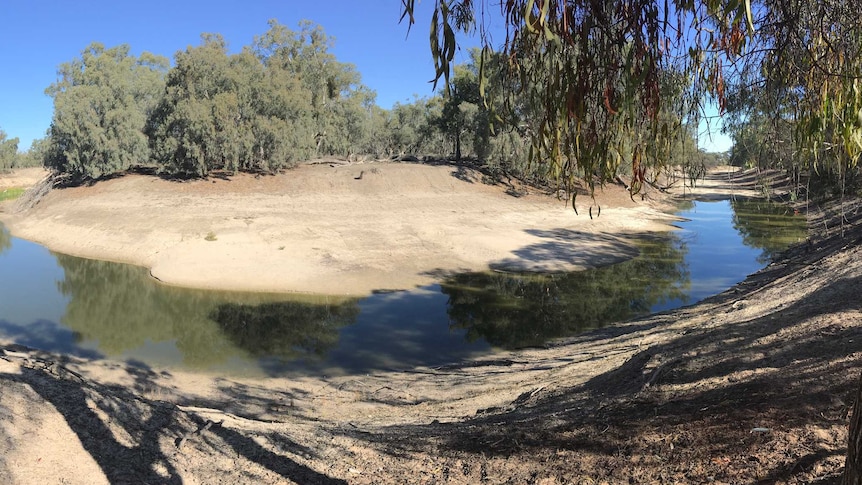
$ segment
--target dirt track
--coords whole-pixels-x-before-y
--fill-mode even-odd
[[[741,284],[698,305],[591,332],[544,349],[531,349],[448,366],[335,378],[250,381],[215,379],[136,368],[120,362],[89,362],[7,346],[0,364],[0,480],[9,483],[181,483],[833,483],[843,463],[849,399],[859,373],[862,312],[858,297],[862,289],[862,229],[853,221],[839,238],[829,217],[815,225],[831,229]]]

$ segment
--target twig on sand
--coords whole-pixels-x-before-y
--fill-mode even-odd
[[[183,437],[178,440],[176,445],[177,449],[181,451],[183,446],[188,439],[193,436],[199,435],[205,431],[209,429],[215,424],[220,426],[225,422],[223,421],[216,423],[208,419],[205,424],[201,427],[193,431],[187,432]]]
[[[62,377],[59,371],[63,371],[77,378],[82,383],[88,382],[81,374],[68,368],[67,366],[52,360],[48,360],[25,352],[14,351],[9,349],[0,348],[0,358],[12,363],[12,359],[20,360],[25,367],[42,370],[46,371],[58,377]]]
[[[543,390],[546,386],[543,385],[534,389],[525,392],[520,395],[510,404],[513,408],[522,405],[528,401],[538,393]]]
[[[655,383],[668,366],[676,363],[679,359],[672,359],[658,365],[650,374],[649,376],[645,381],[642,387],[642,390],[645,390],[654,385]]]
[[[80,381],[85,384],[86,380],[81,374],[77,372],[72,370],[65,366],[57,363],[52,363],[52,365],[48,367],[53,373],[57,374],[57,370],[61,370],[76,377]]]

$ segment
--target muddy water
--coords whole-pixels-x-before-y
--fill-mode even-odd
[[[445,364],[471,356],[492,353],[496,349],[539,345],[549,339],[567,336],[610,323],[695,302],[730,287],[764,265],[776,252],[805,237],[805,221],[781,207],[751,201],[692,202],[680,212],[679,231],[640,240],[641,255],[627,262],[579,273],[544,276],[495,273],[458,275],[438,284],[410,291],[375,294],[365,298],[204,291],[163,286],[152,280],[143,268],[52,253],[37,244],[14,238],[0,227],[0,337],[37,348],[83,356],[126,360],[140,365],[190,369],[208,373],[253,375],[365,373],[377,369]]]

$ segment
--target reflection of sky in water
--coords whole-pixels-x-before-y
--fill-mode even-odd
[[[0,252],[0,312],[0,319],[16,322],[30,322],[40,320],[58,321],[63,314],[67,300],[57,289],[57,283],[63,279],[64,273],[46,248],[37,244],[19,239],[13,239],[12,247],[4,252]]]
[[[85,356],[96,357],[97,353],[79,346],[74,332],[58,323],[69,300],[57,290],[57,283],[63,279],[64,273],[47,249],[35,243],[14,238],[11,247],[0,253],[0,335],[21,344],[32,347]],[[4,230],[1,224],[0,230]]]
[[[757,259],[762,254],[761,250],[743,245],[740,236],[732,224],[730,200],[713,202],[698,202],[690,209],[681,214],[687,220],[674,224],[680,228],[679,235],[686,243],[688,250],[686,257],[690,278],[688,297],[685,301],[673,300],[653,307],[653,311],[662,311],[698,301],[727,289],[764,266]]]
[[[404,292],[374,294],[358,301],[335,297],[322,302],[287,301],[278,315],[291,315],[305,320],[297,328],[310,328],[312,340],[323,343],[323,356],[311,351],[289,331],[259,332],[243,327],[245,315],[234,307],[233,336],[226,334],[212,318],[214,308],[240,304],[240,310],[254,312],[263,301],[274,301],[258,295],[217,293],[165,287],[147,278],[145,271],[128,271],[104,262],[90,262],[64,256],[66,270],[50,252],[38,245],[12,237],[12,247],[0,253],[0,335],[21,344],[52,351],[95,357],[100,355],[157,366],[180,367],[221,374],[272,375],[288,372],[333,374],[370,372],[376,369],[397,369],[423,365],[441,365],[494,351],[483,338],[475,338],[480,327],[472,327],[471,342],[466,341],[471,322],[454,324],[447,306],[453,304],[454,288],[445,295],[439,284]],[[675,298],[652,305],[652,311],[660,311],[695,302],[730,287],[762,266],[757,260],[763,251],[745,246],[733,224],[730,201],[696,203],[692,209],[683,212],[675,248],[662,257],[684,257],[683,270],[691,279],[668,285],[684,289],[687,299]],[[296,344],[283,352],[291,361],[254,351],[267,346],[253,339],[279,338]],[[470,287],[460,289],[459,302],[470,305]],[[482,325],[496,325],[493,311],[476,316],[486,318]],[[62,281],[78,300],[73,301],[59,290]],[[325,306],[334,321],[316,320]],[[528,321],[513,324],[534,325],[539,316],[528,312]],[[620,280],[609,272],[598,281]],[[566,317],[574,310],[553,309]],[[157,322],[158,329],[149,330],[148,322]],[[118,329],[124,322],[136,328]],[[289,296],[278,296],[275,301],[284,301]],[[556,296],[570,299],[571,293]]]

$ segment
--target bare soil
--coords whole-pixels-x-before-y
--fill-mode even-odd
[[[48,176],[48,171],[42,168],[26,168],[7,172],[0,171],[0,189],[30,187],[36,184],[40,181]]]
[[[5,344],[0,353],[0,476],[2,483],[765,483],[834,483],[841,471],[851,399],[859,375],[862,335],[862,260],[860,219],[855,200],[829,212],[809,214],[814,230],[808,242],[787,251],[783,257],[730,290],[692,306],[604,328],[538,349],[526,349],[434,368],[417,368],[359,376],[254,380],[222,379],[136,367],[124,362],[88,361]],[[728,188],[725,174],[707,179],[700,197]],[[735,189],[756,189],[757,179],[736,173]]]
[[[488,269],[540,271],[572,271],[633,257],[637,250],[623,239],[625,235],[668,229],[658,222],[669,218],[651,204],[636,204],[622,187],[610,186],[595,197],[579,197],[580,217],[564,202],[529,187],[502,183],[491,185],[483,183],[483,173],[464,167],[410,163],[308,164],[275,176],[238,175],[183,182],[132,174],[83,187],[50,191],[35,207],[16,214],[11,203],[0,218],[14,234],[66,254],[131,263],[151,268],[151,274],[165,283],[199,288],[359,295],[382,289],[406,289],[434,282],[441,274]]]

